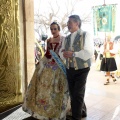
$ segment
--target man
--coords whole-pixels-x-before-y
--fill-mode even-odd
[[[91,57],[93,56],[94,52],[94,46],[93,41],[88,33],[82,31],[81,28],[81,20],[79,16],[77,15],[71,15],[69,18],[67,25],[69,30],[71,33],[72,34],[68,35],[63,43],[60,51],[59,54],[61,58],[65,59],[66,63],[65,63],[66,65],[67,77],[69,89],[71,102],[72,120],[81,120],[82,117],[86,117],[87,116],[85,103],[84,102],[85,89],[86,81],[90,69],[91,63]]]

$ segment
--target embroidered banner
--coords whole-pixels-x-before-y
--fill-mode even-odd
[[[93,9],[93,19],[94,29],[94,33],[98,32],[96,31],[101,32],[114,32],[115,30],[115,25],[116,11],[116,5],[108,5],[104,6],[95,6]]]
[[[58,65],[65,75],[66,75],[66,69],[64,65],[56,53],[52,50],[50,50],[50,54],[51,52],[52,57]]]

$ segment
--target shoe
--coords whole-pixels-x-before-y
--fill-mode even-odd
[[[112,80],[114,81],[112,82],[117,83],[117,80],[115,79]]]
[[[109,82],[105,82],[107,83],[104,83],[104,85],[109,85]]]
[[[104,84],[104,85],[108,85],[110,83],[108,78],[105,83]]]
[[[82,118],[88,117],[87,116],[86,105],[84,109],[86,110],[82,110]]]
[[[68,115],[66,116],[66,120],[72,120],[72,116]],[[84,113],[82,114],[82,118],[84,118],[88,116],[86,115],[88,114]]]
[[[66,116],[66,120],[72,120],[72,116],[68,115]]]
[[[85,112],[83,115],[82,113],[82,118],[88,117],[87,116],[87,114]]]

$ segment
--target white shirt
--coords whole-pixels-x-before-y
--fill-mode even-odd
[[[75,38],[77,34],[77,31],[73,32],[75,33],[71,33],[71,39],[70,43],[71,41],[70,46],[71,51],[72,50],[72,46]]]
[[[92,58],[92,57],[94,54],[94,44],[93,40],[91,36],[88,32],[86,32],[85,39],[84,48],[78,52],[75,52],[75,57],[81,58],[82,59],[86,61],[87,60],[91,58]],[[65,49],[65,40],[62,44],[62,46],[59,52],[59,54],[62,60],[63,59],[64,61],[65,58],[63,56],[63,52],[61,51]],[[70,47],[72,47],[74,40],[77,34],[77,31],[71,34],[71,42]]]

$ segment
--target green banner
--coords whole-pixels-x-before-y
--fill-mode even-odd
[[[115,30],[115,24],[116,10],[116,5],[108,5],[104,6],[97,6],[93,8],[93,18],[94,30],[95,34],[97,32],[114,32]]]

